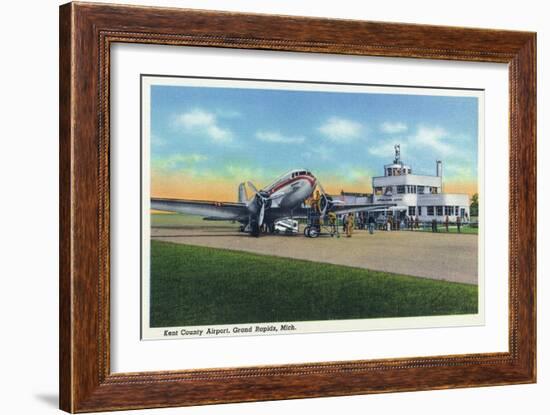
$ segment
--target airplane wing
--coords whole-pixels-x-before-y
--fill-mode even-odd
[[[223,202],[189,200],[157,198],[151,198],[151,209],[179,213],[184,213],[203,216],[207,219],[212,220],[237,220],[247,218],[249,213],[245,203]]]
[[[282,209],[277,207],[273,207],[266,211],[266,213],[270,220],[278,220],[286,218],[295,218],[293,219],[308,218],[308,212],[310,208],[299,207],[292,210]]]
[[[331,210],[337,214],[345,214],[359,212],[367,212],[396,206],[396,204],[340,204],[333,206]]]
[[[345,214],[350,213],[375,211],[395,206],[395,204],[338,204],[332,206],[331,210],[337,214]],[[285,210],[281,210],[277,208],[272,208],[268,211],[271,218],[276,219],[290,217],[297,219],[300,218],[307,218],[311,208],[309,207],[300,207],[291,211]]]

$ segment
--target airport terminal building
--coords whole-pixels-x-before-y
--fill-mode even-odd
[[[462,222],[470,222],[470,200],[467,194],[443,193],[443,161],[436,161],[435,169],[436,175],[422,175],[414,174],[412,167],[400,161],[400,147],[396,145],[394,162],[384,166],[384,175],[372,178],[373,195],[344,193],[343,191],[340,197],[349,203],[353,198],[356,204],[368,202],[376,204],[384,204],[393,203],[397,205],[389,209],[381,209],[378,214],[390,215],[401,219],[405,216],[414,217],[418,216],[420,221],[425,222],[435,219],[439,222],[444,222],[447,215],[450,222],[455,222],[458,216]]]

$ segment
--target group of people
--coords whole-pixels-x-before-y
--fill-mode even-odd
[[[364,212],[349,213],[342,216],[342,221],[343,231],[347,237],[352,237],[354,228],[363,229],[368,229],[369,233],[373,234],[378,222],[380,228],[388,231],[406,229],[410,231],[420,229],[420,221],[419,216],[405,215],[402,219],[396,218],[392,215],[387,215],[382,222],[377,221],[372,214]],[[311,201],[311,206],[318,215],[317,222],[317,226],[320,226],[320,221],[322,212],[321,203],[321,193],[317,190],[315,195]],[[327,215],[329,225],[331,229],[331,234],[337,234],[338,224],[338,217],[335,212],[329,211]],[[455,221],[457,228],[457,232],[461,234],[462,218],[457,215]],[[432,232],[438,232],[438,221],[434,218],[431,223],[431,228]],[[446,215],[443,223],[447,232],[449,232],[450,217]]]
[[[377,221],[373,215],[357,215],[353,213],[349,213],[341,216],[343,231],[347,237],[352,237],[354,229],[368,229],[369,233],[373,234],[377,226]],[[390,215],[388,215],[383,222],[379,222],[378,228],[389,231],[396,230],[415,230],[420,229],[420,220],[418,216],[410,216],[406,215],[400,220]],[[338,217],[335,212],[328,212],[328,222],[331,228],[331,233],[336,234],[338,225]],[[456,224],[457,232],[461,234],[462,222],[462,217],[456,216],[454,223]],[[438,221],[434,218],[431,223],[431,228],[432,232],[438,232]],[[450,217],[447,215],[443,222],[446,232],[449,232]]]
[[[396,219],[392,216],[388,216],[385,223],[385,229],[389,231],[392,230],[397,230],[406,229],[411,230],[420,229],[420,224],[419,217],[408,216],[406,215],[402,220]],[[461,233],[461,229],[463,224],[463,221],[461,217],[457,215],[454,222],[456,225],[458,233]],[[433,233],[438,232],[438,221],[434,218],[431,222],[431,229]],[[450,217],[447,214],[443,222],[446,232],[449,232]]]
[[[353,213],[343,214],[342,221],[343,230],[347,237],[351,237],[356,226],[360,229],[364,229],[368,225],[369,232],[372,234],[374,232],[375,224],[375,218],[369,215],[367,219],[367,217],[364,212],[360,212],[357,216]],[[321,200],[322,202],[321,193],[317,190],[309,203],[318,217],[317,220],[317,226],[319,226],[322,212]],[[337,234],[338,218],[335,212],[329,211],[327,215],[328,222],[331,229],[331,234]]]
[[[410,230],[419,229],[420,227],[420,221],[418,216],[415,217],[406,215],[402,220],[396,219],[392,216],[387,216],[385,225],[387,231],[394,230],[401,230],[401,228]]]
[[[455,221],[457,228],[457,233],[461,233],[462,220],[460,216],[457,215]],[[446,232],[449,232],[449,227],[450,219],[448,215],[445,216],[444,225],[446,229]],[[432,231],[437,232],[437,222],[434,224],[432,220]]]
[[[374,217],[370,214],[368,217],[362,216],[357,219],[354,213],[349,213],[342,216],[342,222],[343,230],[347,237],[351,237],[356,226],[360,229],[368,228],[370,234],[374,234],[375,226],[376,222]],[[329,222],[332,228],[336,230],[337,222],[337,215],[333,212],[329,212]]]

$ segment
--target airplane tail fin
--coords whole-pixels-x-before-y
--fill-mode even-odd
[[[242,183],[240,183],[238,189],[238,202],[242,203],[246,203],[248,201],[248,197],[246,187],[244,182]]]

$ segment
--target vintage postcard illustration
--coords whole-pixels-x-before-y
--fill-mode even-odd
[[[483,91],[477,90],[234,79],[222,79],[142,75],[142,339],[162,339],[475,325],[483,324]]]

